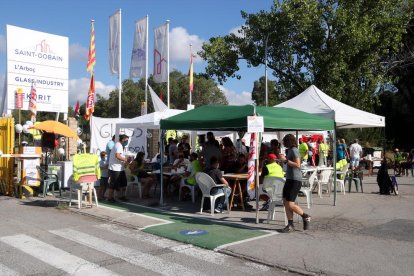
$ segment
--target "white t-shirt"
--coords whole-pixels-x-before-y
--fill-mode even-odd
[[[173,164],[173,166],[176,166],[181,165],[187,167],[192,164],[191,163],[188,159],[183,159],[182,163],[180,165],[181,160],[179,158],[175,160]]]
[[[124,150],[122,144],[119,142],[118,141],[112,149],[109,158],[109,169],[113,171],[123,171],[124,169],[124,163],[116,158],[116,153],[120,153],[123,157]]]
[[[357,143],[353,143],[352,145],[351,143],[350,149],[349,147],[351,157],[355,157],[357,158],[361,157],[362,153],[362,147]]]

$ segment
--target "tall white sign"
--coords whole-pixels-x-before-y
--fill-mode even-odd
[[[69,41],[67,37],[59,36],[55,35],[9,25],[7,25],[7,93],[8,97],[7,106],[8,109],[15,109],[15,93],[18,88],[22,88],[24,93],[22,110],[28,110],[32,82],[36,80],[37,98],[37,111],[58,112],[66,113],[68,109],[68,78],[69,56]]]

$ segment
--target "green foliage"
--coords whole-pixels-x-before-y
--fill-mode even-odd
[[[256,14],[241,13],[245,23],[238,36],[234,34],[213,38],[204,44],[200,56],[207,61],[206,74],[213,76],[221,83],[232,77],[241,78],[237,73],[239,69],[238,64],[240,59],[246,60],[247,64],[255,67],[265,63],[265,49],[267,39],[267,59],[269,68],[273,71],[277,89],[271,91],[278,94],[275,98],[283,99],[293,97],[313,83],[329,95],[345,103],[371,112],[378,100],[376,94],[378,87],[390,80],[387,74],[387,57],[398,51],[402,36],[405,32],[405,27],[413,13],[413,2],[403,0],[380,0],[376,1],[360,0],[349,1],[329,0],[287,0],[285,1],[275,1],[270,11],[262,11]],[[265,93],[262,87],[260,90],[254,89],[253,100],[259,100],[258,92]]]
[[[199,106],[209,104],[228,104],[227,99],[212,79],[202,75],[194,75],[194,90],[192,96],[192,105]],[[141,102],[145,102],[145,82],[143,79],[136,82],[129,80],[123,81],[122,100],[122,118],[132,118],[141,115]],[[170,73],[170,108],[186,110],[189,103],[189,77],[181,72],[175,70]],[[118,90],[114,90],[109,94],[109,98],[107,99],[99,95],[96,98],[94,116],[109,118],[118,117]],[[152,76],[148,80],[149,84],[160,98],[162,92],[164,102],[167,106],[167,92],[166,83],[154,83]],[[148,113],[154,112],[150,93],[148,90]],[[80,110],[84,110],[83,106]]]

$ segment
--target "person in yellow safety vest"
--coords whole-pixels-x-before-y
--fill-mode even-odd
[[[100,179],[101,175],[101,173],[99,163],[99,159],[98,155],[94,154],[85,153],[83,154],[77,154],[73,156],[73,176],[72,176],[74,181],[78,181],[82,176],[92,175],[96,175],[97,179]]]
[[[278,177],[283,178],[285,177],[283,169],[276,161],[277,158],[275,154],[272,153],[267,155],[267,164],[263,167],[261,175],[265,177],[263,178],[270,177]],[[270,201],[270,197],[263,205],[260,211],[267,211],[269,207]]]
[[[318,140],[319,146],[319,159],[318,166],[327,165],[327,157],[329,153],[329,146],[327,143],[326,145],[323,138]]]
[[[278,164],[276,162],[276,155],[274,154],[269,154],[267,158],[268,162],[263,168],[262,173],[263,176],[266,177],[278,177],[282,178],[284,177],[284,173],[282,167]]]
[[[307,143],[303,142],[303,139],[301,138],[299,138],[299,146],[298,148],[301,160],[302,163],[303,161],[307,162],[308,158],[308,151],[309,149]]]

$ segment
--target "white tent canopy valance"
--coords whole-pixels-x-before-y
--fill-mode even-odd
[[[334,119],[336,123],[336,127],[339,129],[346,128],[357,128],[380,127],[385,127],[385,117],[381,116],[357,109],[342,103],[334,99],[323,92],[314,85],[312,85],[295,97],[276,106],[277,107],[283,107],[292,108],[309,113]]]

